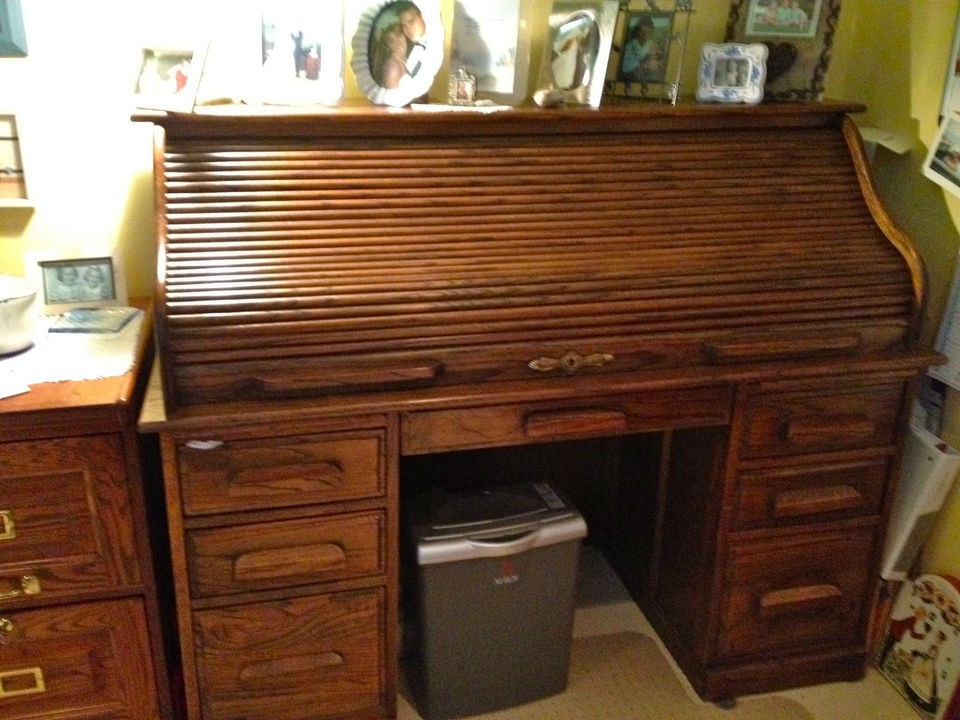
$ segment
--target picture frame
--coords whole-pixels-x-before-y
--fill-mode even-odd
[[[125,278],[118,253],[113,249],[92,248],[84,255],[46,253],[32,257],[39,300],[45,315],[58,314],[80,308],[101,308],[127,305],[127,292]]]
[[[0,57],[27,57],[27,52],[26,36],[22,16],[20,0],[0,0]]]
[[[0,206],[18,205],[26,202],[28,197],[23,164],[20,147],[19,133],[15,114],[0,110]]]
[[[606,72],[620,5],[619,0],[554,0],[550,13],[537,90],[534,94],[534,101],[541,106],[576,104],[598,107],[604,90]]]
[[[477,79],[477,98],[500,104],[515,105],[525,100],[528,82],[531,40],[529,23],[522,13],[523,8],[521,0],[455,0],[451,33],[449,66],[453,75],[462,69]]]
[[[958,11],[949,63],[947,67],[940,113],[941,119],[950,113],[960,113],[960,11]]]
[[[719,44],[705,43],[702,47],[698,75],[697,100],[703,102],[739,103],[754,104],[761,102],[764,94],[765,64],[768,53],[768,47],[761,43],[748,44],[736,43]]]
[[[615,101],[619,99],[669,101],[674,104],[679,96],[690,17],[693,12],[690,0],[664,0],[654,3],[637,0],[622,0],[607,75],[605,95]]]
[[[259,76],[249,102],[280,105],[305,105],[310,104],[337,105],[343,98],[344,82],[343,3],[318,3],[305,0],[265,3],[259,13],[258,28],[260,39]]]
[[[140,61],[134,88],[134,102],[138,108],[151,109],[188,113],[194,108],[202,75],[206,51],[204,47],[149,46],[140,48]]]
[[[368,5],[361,15],[351,42],[353,56],[350,64],[359,89],[375,105],[403,107],[422,97],[427,95],[444,60],[444,29],[438,0],[379,0]]]
[[[821,100],[831,56],[831,50],[841,7],[841,0],[731,0],[724,43],[764,43],[768,48],[764,97],[773,100]]]
[[[960,116],[949,112],[942,121],[935,140],[931,145],[923,166],[923,172],[926,177],[960,198]]]

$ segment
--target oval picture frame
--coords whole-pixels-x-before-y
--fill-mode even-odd
[[[361,14],[352,42],[352,54],[351,66],[359,89],[373,104],[400,107],[406,106],[429,91],[444,61],[444,32],[438,0],[380,0],[369,5]],[[402,31],[401,14],[412,10],[418,11],[423,21],[423,34],[416,45],[407,35],[406,72],[399,77],[396,85],[390,84],[397,73],[391,73],[389,82],[382,67],[386,61],[396,62],[381,53],[387,53],[385,31],[395,32],[398,26]]]

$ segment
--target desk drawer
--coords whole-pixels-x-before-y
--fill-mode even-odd
[[[433,411],[405,413],[402,422],[402,453],[410,455],[450,450],[500,446],[688,427],[718,426],[728,423],[731,404],[731,389],[725,385],[681,390],[654,391],[632,395]]]
[[[840,387],[829,386],[786,392],[761,392],[748,400],[740,456],[746,458],[822,452],[887,445],[894,442],[898,416],[902,406],[904,386],[901,381],[862,387],[851,391]]]
[[[4,600],[32,599],[46,603],[56,598],[85,591],[106,590],[139,584],[140,578],[130,520],[131,515],[124,456],[119,435],[105,435],[0,444],[0,597]]]
[[[817,647],[858,645],[865,642],[866,599],[876,535],[875,526],[837,532],[775,538],[732,545],[729,552],[726,572],[727,588],[724,598],[718,648],[721,659],[743,655],[776,651],[782,653]]]
[[[380,669],[386,662],[383,646],[385,608],[382,589],[370,589],[227,608],[199,611],[194,614],[195,643],[204,720],[304,720],[316,718],[385,716],[385,693]]]
[[[35,610],[4,612],[3,616],[10,624],[0,642],[0,720],[21,720],[25,718],[56,718],[66,720],[122,720],[159,718],[144,612],[139,599],[76,604]]]
[[[385,493],[385,430],[374,429],[352,433],[326,433],[310,435],[232,439],[183,443],[178,446],[178,457],[185,515],[194,515],[295,506],[380,496]]]
[[[741,472],[738,477],[732,526],[737,530],[805,523],[814,520],[826,520],[880,514],[891,459],[885,455],[866,459],[844,460],[822,464],[767,468]]]
[[[187,538],[191,593],[196,597],[306,584],[376,574],[384,571],[385,557],[386,520],[383,512],[356,513],[189,531]]]

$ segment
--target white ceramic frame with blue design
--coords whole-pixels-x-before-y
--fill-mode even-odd
[[[768,47],[761,43],[748,44],[734,43],[719,44],[707,43],[702,46],[696,95],[696,100],[704,102],[736,103],[757,104],[763,99]]]

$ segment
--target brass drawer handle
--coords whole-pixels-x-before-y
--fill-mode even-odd
[[[11,540],[16,538],[16,531],[12,510],[0,510],[0,541],[5,540]]]
[[[41,593],[41,585],[39,580],[36,576],[30,575],[24,575],[18,581],[19,587],[12,590],[0,593],[0,600],[7,600],[24,596],[35,595]]]
[[[528,362],[528,368],[540,372],[549,372],[554,370],[561,369],[568,374],[573,374],[583,369],[600,367],[614,360],[614,355],[607,353],[593,353],[585,356],[575,352],[569,351],[559,358],[541,357]]]
[[[45,683],[41,667],[31,667],[7,671],[0,671],[0,699],[26,695],[42,693],[46,691]]]

